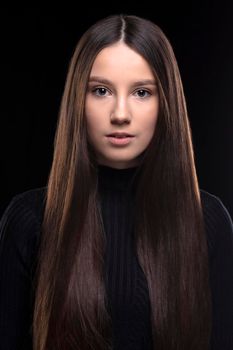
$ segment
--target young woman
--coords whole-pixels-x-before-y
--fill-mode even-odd
[[[219,198],[199,188],[195,167],[191,134],[180,75],[171,45],[159,27],[145,19],[134,16],[114,15],[98,21],[81,38],[72,57],[65,86],[55,140],[54,156],[47,186],[17,195],[12,199],[1,220],[0,282],[0,315],[1,329],[0,342],[2,349],[70,350],[143,349],[231,350],[233,345],[233,230],[230,215]]]

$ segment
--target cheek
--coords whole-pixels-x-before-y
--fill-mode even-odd
[[[91,129],[95,129],[97,130],[102,128],[100,127],[104,125],[103,124],[106,118],[106,112],[103,106],[100,107],[98,102],[94,101],[90,97],[89,99],[87,98],[85,105],[85,116],[87,124],[87,128]]]
[[[143,115],[143,119],[145,126],[148,125],[148,127],[156,126],[155,125],[157,120],[159,109],[159,103],[158,98],[154,98],[149,101],[147,101],[143,103],[134,105],[134,113],[138,116],[136,117],[141,119]]]
[[[92,130],[97,128],[99,124],[98,112],[97,114],[96,109],[97,108],[93,108],[92,104],[91,106],[87,104],[86,103],[85,110],[85,117],[87,126],[87,130],[90,134],[92,131]]]
[[[145,112],[147,113],[144,113],[144,120],[143,124],[145,131],[146,129],[148,133],[153,133],[157,123],[158,115],[158,108],[150,108],[150,109]]]
[[[155,131],[156,123],[154,122],[149,123],[147,126],[145,126],[144,130],[145,140],[148,140],[152,139],[153,136]]]
[[[147,111],[148,113],[143,115],[146,117],[144,119],[142,124],[141,122],[141,126],[144,132],[143,131],[144,138],[143,136],[144,141],[146,144],[149,143],[153,136],[155,131],[158,118],[158,108],[154,109],[154,108]]]

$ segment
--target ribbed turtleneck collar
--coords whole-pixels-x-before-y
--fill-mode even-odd
[[[102,187],[114,190],[114,189],[121,190],[128,190],[132,187],[130,186],[135,184],[136,175],[138,174],[139,167],[137,166],[128,168],[120,169],[115,168],[104,165],[98,165],[98,175],[99,183],[100,187]]]

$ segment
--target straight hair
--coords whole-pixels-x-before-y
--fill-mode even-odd
[[[54,145],[54,155],[48,182],[36,281],[34,317],[33,324],[33,340],[35,350],[90,350],[113,350],[112,338],[113,334],[111,319],[107,309],[107,299],[104,281],[104,254],[106,246],[103,222],[98,197],[98,175],[95,154],[88,141],[85,116],[85,98],[89,76],[95,58],[102,49],[121,41],[143,57],[150,66],[158,84],[159,102],[159,113],[156,127],[152,140],[143,155],[137,184],[135,200],[135,243],[137,256],[147,280],[151,307],[151,323],[153,339],[153,349],[161,350],[168,349],[208,350],[211,324],[210,292],[208,270],[208,253],[200,193],[195,166],[191,132],[181,78],[175,56],[170,43],[160,28],[149,20],[135,16],[123,15],[112,15],[99,21],[90,27],[79,40],[70,63],[61,104]]]

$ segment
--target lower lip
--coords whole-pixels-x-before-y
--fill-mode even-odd
[[[125,145],[131,142],[134,137],[128,137],[120,138],[108,136],[107,137],[110,142],[111,143],[115,145]]]

